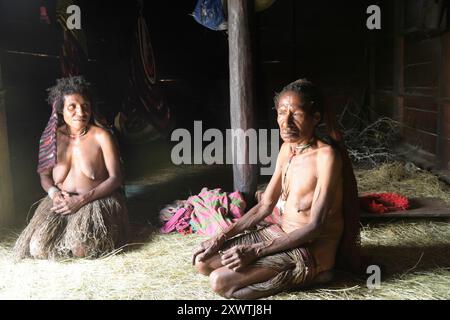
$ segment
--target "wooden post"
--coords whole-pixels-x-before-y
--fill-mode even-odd
[[[443,169],[448,171],[450,173],[450,35],[450,31],[446,31],[442,37],[442,54],[441,52],[442,59],[441,63],[442,67],[442,75],[440,80],[440,84],[441,102],[442,106],[441,110],[443,117],[440,119],[442,127],[443,133],[442,139],[444,140],[442,145],[444,149],[443,154],[444,161],[443,162]],[[450,180],[450,174],[449,175]]]
[[[228,0],[228,19],[229,41],[229,61],[230,83],[230,98],[231,130],[241,129],[245,131],[254,128],[255,117],[253,87],[252,57],[251,46],[252,43],[250,33],[250,16],[253,12],[252,1],[232,0]],[[243,193],[250,205],[253,200],[257,185],[257,164],[249,164],[249,141],[240,135],[238,137],[236,155],[245,155],[245,164],[233,164],[234,189]]]
[[[445,72],[447,72],[444,68],[444,51],[445,43],[444,43],[447,39],[443,34],[438,41],[437,55],[438,65],[438,85],[437,108],[437,118],[436,129],[437,133],[436,156],[436,163],[437,169],[448,169],[447,149],[445,128],[446,124],[445,111],[445,102],[444,104],[446,86],[445,81]]]
[[[5,92],[3,89],[1,71],[1,64],[0,66],[0,226],[6,226],[14,223],[14,206],[13,189],[10,164],[10,155],[9,151],[7,130],[6,121],[6,115]]]

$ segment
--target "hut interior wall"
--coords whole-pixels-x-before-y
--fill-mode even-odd
[[[450,143],[449,126],[449,115],[450,45],[450,30],[441,29],[433,32],[420,32],[420,22],[424,14],[422,7],[427,1],[381,1],[382,12],[391,13],[383,16],[392,22],[393,28],[383,28],[380,33],[373,37],[372,43],[375,84],[371,91],[372,97],[372,107],[381,115],[392,116],[402,122],[402,135],[406,144],[420,148],[425,159],[430,162],[437,168],[446,170],[450,169],[449,156]]]
[[[368,1],[352,0],[344,5],[337,1],[323,0],[305,3],[294,0],[278,0],[268,10],[255,14],[256,38],[255,65],[257,124],[260,128],[277,128],[273,105],[273,97],[286,83],[304,76],[321,85],[328,102],[338,113],[350,100],[360,105],[374,104],[377,112],[399,117],[402,111],[396,107],[401,96],[393,91],[398,89],[394,74],[394,11],[392,6],[384,4],[382,8],[382,31],[370,31],[366,27]],[[46,102],[46,88],[51,86],[59,75],[59,51],[62,39],[61,30],[53,25],[47,26],[39,22],[39,2],[19,0],[6,4],[6,0],[0,0],[1,45],[0,58],[4,67],[4,80],[10,151],[15,194],[21,197],[16,199],[18,215],[21,220],[31,204],[43,195],[35,172],[39,137],[48,119],[50,109]],[[190,127],[194,120],[209,119],[208,127],[229,128],[228,59],[227,34],[211,31],[199,25],[189,15],[197,1],[184,1],[174,7],[172,2],[145,1],[144,12],[150,31],[157,64],[158,79],[171,104],[178,119],[177,127]],[[121,6],[111,5],[110,1],[79,1],[87,16],[90,69],[94,70],[93,80],[103,94],[102,109],[111,115],[119,109],[124,85],[127,80],[128,56],[133,26],[135,5],[132,0]],[[426,60],[422,61],[417,54],[409,57],[405,85],[411,94],[405,97],[409,129],[420,132],[422,139],[428,139],[425,145],[434,145],[434,151],[437,145],[433,124],[437,117],[433,112],[442,101],[445,118],[450,119],[449,100],[436,101],[436,78],[431,74],[438,65],[431,63],[430,52],[415,43],[408,43],[405,48],[420,47]],[[415,76],[424,72],[423,83],[415,82]],[[444,40],[443,52],[450,49]],[[449,121],[442,130],[449,132]],[[47,0],[50,9],[55,0]],[[430,39],[429,43],[436,43],[437,39]],[[448,94],[450,87],[446,87],[444,91]],[[371,47],[371,41],[377,44]],[[447,72],[443,77],[450,77]]]

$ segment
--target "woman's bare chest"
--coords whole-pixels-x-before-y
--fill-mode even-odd
[[[72,141],[58,144],[58,151],[57,164],[54,169],[54,173],[61,179],[61,178],[70,174],[77,176],[81,174],[91,180],[96,180],[104,171],[101,164],[103,164],[101,146],[91,139],[87,139],[83,141]]]

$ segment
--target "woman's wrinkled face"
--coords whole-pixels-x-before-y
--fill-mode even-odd
[[[66,124],[70,127],[74,129],[81,129],[87,126],[89,122],[92,113],[91,106],[90,102],[81,95],[79,94],[71,94],[69,95],[65,95],[64,98],[63,117]]]
[[[277,121],[280,128],[280,135],[283,141],[289,143],[305,143],[313,135],[315,126],[320,121],[320,115],[318,112],[313,116],[303,108],[304,102],[301,96],[294,92],[285,92],[279,97],[278,104],[276,107],[277,115]]]

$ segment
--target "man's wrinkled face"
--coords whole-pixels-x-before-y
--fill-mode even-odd
[[[283,141],[289,143],[304,143],[311,137],[314,132],[315,125],[319,122],[321,114],[317,113],[313,116],[304,109],[304,102],[301,96],[294,92],[286,92],[279,97],[278,104],[276,107],[277,115],[277,121],[280,128],[280,135]]]
[[[91,115],[91,105],[89,101],[79,94],[71,94],[69,95],[65,95],[64,98],[63,117],[66,124],[70,127],[74,129],[81,129],[87,126],[89,122]]]

